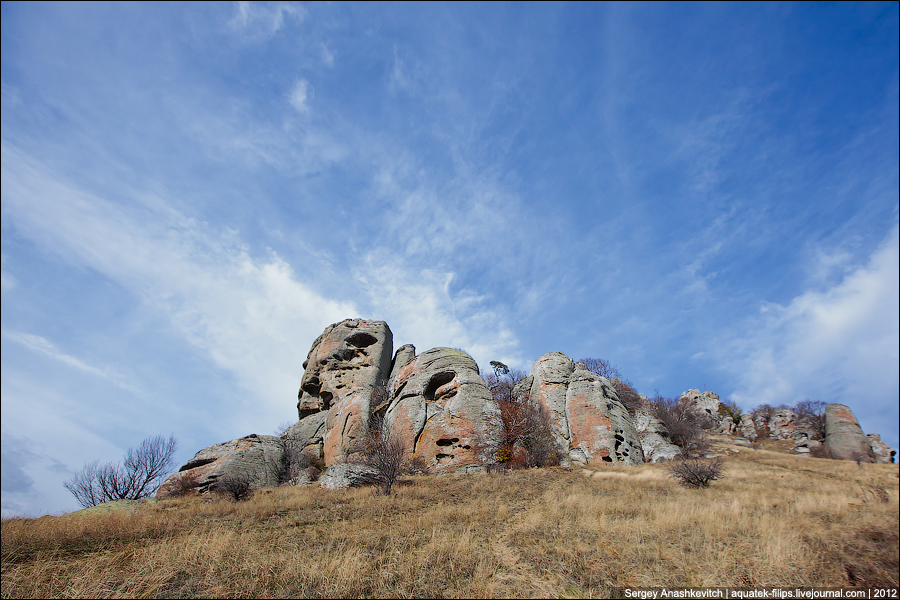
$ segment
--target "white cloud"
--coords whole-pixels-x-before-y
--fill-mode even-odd
[[[289,99],[290,104],[300,113],[305,113],[309,112],[309,107],[307,103],[308,96],[310,92],[310,87],[308,81],[302,78],[296,82],[290,94]]]
[[[6,143],[2,146],[2,188],[4,219],[10,218],[18,233],[75,264],[88,266],[133,292],[147,307],[164,315],[190,343],[232,375],[251,393],[245,402],[255,407],[250,418],[234,416],[246,428],[268,430],[291,413],[292,400],[302,374],[301,365],[309,345],[327,325],[358,313],[353,303],[328,300],[298,280],[289,265],[273,252],[262,258],[251,257],[234,232],[219,232],[174,210],[162,198],[133,195],[138,205],[117,204],[56,179],[53,173]],[[32,348],[53,354],[53,348],[30,338]],[[82,363],[80,369],[93,368]]]
[[[883,433],[888,424],[892,430],[891,437],[895,438],[898,407],[898,368],[900,340],[900,269],[898,227],[896,223],[886,238],[865,264],[848,273],[839,283],[824,291],[808,291],[795,298],[788,305],[768,304],[762,307],[756,333],[726,345],[721,358],[740,379],[732,399],[749,408],[761,403],[790,404],[806,397],[846,404],[854,410],[865,431]],[[827,253],[824,260],[834,262]]]
[[[32,350],[84,372],[104,379],[124,390],[137,394],[141,393],[137,387],[127,382],[124,378],[109,367],[101,369],[90,365],[61,351],[51,342],[44,337],[23,332],[3,330],[1,335]]]
[[[335,53],[323,42],[320,46],[322,58],[322,61],[325,66],[331,67],[334,65],[335,57]]]
[[[306,9],[294,2],[277,2],[269,4],[254,2],[241,1],[235,3],[235,12],[228,24],[231,28],[252,40],[262,40],[270,38],[284,26],[286,16],[294,19],[298,22],[305,20],[307,13]]]
[[[429,269],[413,270],[401,260],[392,257],[386,252],[373,252],[366,256],[355,276],[369,297],[376,318],[388,322],[394,334],[394,347],[411,342],[416,345],[417,353],[438,346],[461,348],[473,356],[479,365],[487,365],[490,360],[500,360],[508,364],[524,368],[524,363],[518,348],[518,340],[506,325],[504,317],[486,306],[485,298],[469,290],[464,290],[451,293],[450,287],[455,275],[451,272]]]

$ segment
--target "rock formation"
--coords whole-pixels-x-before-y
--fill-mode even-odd
[[[297,408],[300,419],[319,412],[328,411],[323,442],[323,454],[326,465],[347,460],[358,447],[369,424],[372,394],[377,386],[386,384],[391,371],[392,334],[386,322],[348,319],[330,326],[315,340],[303,365],[304,371]]]
[[[879,434],[872,433],[867,435],[875,458],[875,463],[888,464],[893,464],[895,460],[896,451],[882,441]]]
[[[373,419],[383,419],[390,431],[406,443],[409,454],[426,470],[437,473],[479,471],[494,460],[493,453],[504,439],[500,410],[471,356],[459,350],[435,348],[417,355],[414,345],[402,345],[392,357],[392,333],[386,322],[350,318],[327,327],[313,343],[305,362],[297,406],[299,421],[278,436],[252,435],[204,448],[159,488],[159,497],[193,488],[202,492],[228,477],[246,478],[254,488],[284,484],[286,462],[301,454],[308,460],[327,467],[320,484],[330,486],[352,485],[371,478],[363,467],[349,464],[358,456]],[[561,464],[613,464],[634,465],[672,460],[683,452],[671,443],[663,423],[632,401],[633,416],[620,401],[613,383],[560,352],[551,352],[537,358],[529,374],[513,387],[511,396],[519,402],[532,403],[545,418]],[[687,390],[680,399],[708,417],[707,429],[753,441],[761,434],[777,440],[793,440],[795,452],[804,455],[818,453],[820,445],[808,423],[801,423],[793,411],[784,407],[742,416],[737,424],[712,391]],[[864,435],[849,407],[830,403],[825,409],[825,448],[837,459],[892,463],[896,453],[875,434]],[[303,473],[291,479],[294,484],[310,481]]]
[[[390,383],[391,400],[384,419],[394,435],[398,435],[409,444],[408,451],[427,468],[436,472],[449,472],[470,469],[484,464],[487,459],[486,450],[494,446],[499,434],[499,409],[484,381],[479,375],[478,366],[469,355],[461,351],[448,348],[434,348],[414,357],[397,371]]]
[[[552,433],[561,455],[578,464],[598,464],[609,463],[631,465],[644,463],[642,443],[630,414],[619,401],[615,391],[607,379],[585,369],[583,364],[575,365],[571,359],[561,352],[552,352],[542,356],[534,363],[530,375],[532,379],[530,400],[536,402],[549,415]]]
[[[835,403],[830,403],[825,408],[825,446],[830,452],[832,457],[841,460],[853,460],[861,462],[875,462],[875,456],[869,439],[862,431],[855,416],[847,406]]]

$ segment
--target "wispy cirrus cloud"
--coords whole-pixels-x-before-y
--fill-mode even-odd
[[[268,39],[277,33],[285,24],[287,17],[301,23],[307,17],[307,10],[297,2],[280,2],[268,3],[241,1],[235,3],[234,13],[228,24],[231,29],[250,40],[257,41]]]
[[[732,398],[748,409],[762,403],[791,404],[806,397],[852,406],[866,432],[883,432],[884,419],[896,421],[898,410],[897,400],[900,389],[897,366],[900,356],[900,268],[898,227],[896,223],[888,235],[865,264],[849,272],[836,284],[824,290],[814,289],[801,294],[785,305],[770,303],[763,305],[755,327],[745,328],[753,335],[733,339],[723,344],[718,360],[738,379]],[[897,446],[897,439],[888,439],[888,443]]]
[[[282,420],[274,415],[289,413],[291,391],[299,385],[303,348],[329,324],[357,313],[354,304],[327,299],[300,281],[290,265],[273,252],[257,259],[250,255],[235,231],[215,229],[182,214],[158,197],[144,197],[131,205],[115,203],[62,181],[51,171],[5,142],[3,146],[3,178],[4,216],[14,224],[18,235],[27,237],[69,261],[92,268],[132,292],[149,309],[162,314],[186,340],[221,368],[233,374],[265,409],[256,413],[261,425]],[[38,336],[10,333],[11,339],[82,370],[101,376],[105,372],[66,355]]]
[[[123,376],[110,367],[99,368],[91,365],[75,357],[63,352],[54,344],[42,336],[18,331],[10,331],[3,329],[2,336],[18,343],[34,351],[81,371],[101,378],[110,382],[121,389],[137,394],[141,394],[140,388],[126,381]]]

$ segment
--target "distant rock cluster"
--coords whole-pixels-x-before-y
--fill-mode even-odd
[[[289,452],[300,452],[327,468],[320,481],[329,487],[352,484],[355,462],[372,418],[381,418],[407,445],[407,451],[423,469],[437,474],[483,470],[492,460],[489,450],[500,442],[499,407],[472,357],[458,349],[434,348],[417,355],[414,345],[403,345],[392,355],[393,337],[390,329],[384,321],[348,319],[330,326],[315,340],[306,358],[297,404],[298,422],[277,436],[251,435],[203,449],[160,487],[158,497],[190,489],[203,492],[224,478],[239,476],[249,479],[254,487],[271,487],[283,482],[283,463]],[[671,460],[682,454],[682,449],[672,443],[664,425],[644,407],[628,409],[620,401],[613,383],[560,352],[549,352],[536,360],[529,374],[512,389],[513,398],[537,406],[547,422],[562,465],[634,465]],[[797,454],[809,454],[822,443],[835,459],[893,463],[895,452],[875,434],[864,435],[849,407],[830,403],[825,410],[825,442],[814,439],[814,432],[789,409],[774,409],[770,415],[741,415],[737,422],[712,391],[688,390],[679,399],[707,417],[715,431],[753,441],[762,433],[775,440],[792,440]],[[298,477],[293,483],[309,483],[309,477]]]

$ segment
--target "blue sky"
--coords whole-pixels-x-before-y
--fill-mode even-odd
[[[293,418],[305,354],[325,325],[354,316],[388,321],[398,345],[463,347],[483,366],[496,359],[526,371],[546,351],[609,359],[645,395],[707,388],[748,408],[811,398],[850,405],[865,429],[898,444],[898,4],[163,4],[3,3],[2,18],[2,514],[58,513],[78,507],[61,483],[90,460],[112,461],[150,435],[174,433],[180,441],[179,465],[204,446],[253,433],[267,434]]]

